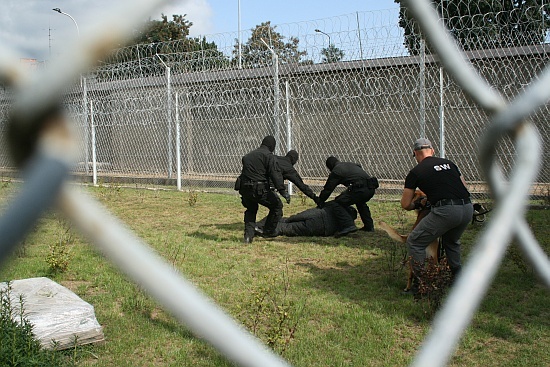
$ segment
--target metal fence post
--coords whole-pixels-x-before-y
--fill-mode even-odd
[[[443,67],[439,67],[440,85],[440,107],[439,111],[440,135],[440,157],[445,158],[445,133],[444,110],[444,80]]]
[[[88,119],[87,102],[87,81],[85,77],[81,77],[81,83],[83,90],[83,99],[82,103],[83,113],[84,134],[85,168],[86,175],[90,174],[89,173],[89,133]]]
[[[419,102],[420,124],[420,137],[425,138],[426,136],[426,115],[425,100],[426,96],[425,81],[426,60],[425,56],[425,40],[421,37],[420,44],[420,61],[419,84],[419,94],[420,98]]]
[[[175,96],[175,113],[176,135],[176,151],[177,173],[177,190],[181,192],[181,146],[180,135],[179,112],[179,107],[178,94],[176,91]]]
[[[93,108],[93,101],[90,101],[90,113],[91,131],[92,159],[93,185],[97,185],[97,165],[96,144],[96,136],[94,119]],[[86,162],[86,165],[88,165],[88,162]]]
[[[292,130],[291,126],[290,105],[290,89],[288,80],[286,80],[285,83],[285,87],[286,109],[286,121],[287,143],[287,151],[291,150],[292,148]],[[292,182],[288,181],[288,192],[291,196],[293,192],[293,187]]]
[[[167,88],[167,129],[168,137],[167,135],[168,167],[168,178],[171,179],[173,167],[172,166],[173,153],[172,140],[172,118],[171,87],[171,71],[169,67],[168,67],[157,53],[156,55],[161,62],[165,68]]]

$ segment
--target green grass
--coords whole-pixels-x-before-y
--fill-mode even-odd
[[[426,302],[416,302],[400,293],[406,282],[406,272],[399,263],[405,253],[402,245],[394,243],[384,232],[358,233],[340,239],[319,237],[258,239],[248,246],[241,243],[243,209],[238,196],[194,192],[195,198],[186,192],[99,187],[87,189],[169,262],[235,318],[252,330],[294,366],[404,366],[410,363],[428,331],[433,317]],[[59,213],[52,212],[43,218],[10,260],[1,265],[0,281],[47,276],[72,290],[94,306],[98,321],[103,326],[106,342],[77,348],[75,361],[78,366],[227,366],[233,365],[206,343],[179,324],[156,303],[125,277],[76,232],[67,241],[69,261],[66,271],[51,269],[46,260],[54,243],[66,238],[67,224]],[[467,330],[450,362],[450,366],[550,366],[550,294],[518,251],[512,246],[472,324]],[[413,222],[413,213],[403,212],[396,201],[374,201],[369,204],[375,221],[384,220],[404,232]],[[527,216],[528,222],[547,254],[550,248],[549,210],[531,210]],[[484,223],[470,225],[463,237],[464,263]],[[308,199],[304,204],[297,198],[284,207],[286,216],[315,205]],[[3,203],[13,190],[13,184],[0,188]],[[262,208],[258,219],[267,213]]]

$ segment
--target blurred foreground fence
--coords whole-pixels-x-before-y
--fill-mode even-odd
[[[296,168],[311,185],[321,185],[328,174],[323,161],[330,155],[360,163],[367,171],[381,179],[382,188],[392,192],[401,189],[404,176],[415,163],[411,153],[411,143],[420,136],[428,137],[437,146],[436,153],[457,162],[475,197],[485,196],[488,192],[478,159],[478,138],[485,130],[486,112],[471,100],[441,66],[438,56],[422,43],[413,55],[404,45],[405,35],[394,11],[364,12],[322,20],[273,26],[286,39],[297,38],[304,55],[295,62],[273,56],[267,47],[257,59],[246,58],[240,68],[235,61],[235,34],[221,34],[202,37],[203,43],[218,45],[214,53],[210,48],[186,53],[186,41],[134,46],[116,50],[112,56],[68,91],[63,103],[78,124],[81,140],[80,158],[73,172],[83,181],[199,187],[203,189],[229,188],[240,171],[242,154],[258,146],[264,135],[273,134],[278,140],[277,153],[283,155],[290,149],[297,149],[301,156]],[[539,42],[530,44],[525,34],[519,33],[510,41],[481,43],[464,55],[491,86],[506,98],[515,95],[524,89],[549,60],[550,44]],[[549,105],[545,104],[529,116],[543,137],[543,167],[531,191],[532,196],[548,198],[550,190],[549,137],[547,119]],[[514,164],[515,152],[512,142],[503,140],[495,153],[506,175]],[[8,177],[13,168],[3,145],[0,149],[0,174]],[[5,92],[0,92],[0,126],[4,126],[11,97]],[[327,41],[327,34],[332,45],[342,51],[343,57],[337,63],[326,59]],[[449,19],[452,24],[475,37],[480,30],[459,19]],[[243,34],[252,37],[250,29]]]

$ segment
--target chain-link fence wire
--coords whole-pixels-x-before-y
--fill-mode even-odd
[[[239,167],[234,161],[257,145],[262,136],[270,132],[278,136],[280,147],[301,149],[300,169],[311,180],[324,176],[316,174],[328,153],[359,162],[388,183],[400,180],[411,164],[403,163],[410,154],[409,143],[424,134],[445,148],[446,155],[455,161],[480,185],[479,192],[485,192],[484,176],[498,204],[491,222],[475,247],[478,254],[466,268],[436,321],[433,330],[414,365],[444,365],[482,298],[511,238],[515,235],[545,282],[550,285],[550,264],[523,220],[525,199],[534,193],[540,195],[548,180],[537,168],[546,162],[546,127],[542,122],[548,99],[550,72],[540,73],[547,61],[545,38],[538,44],[522,44],[520,31],[512,44],[498,43],[499,49],[479,49],[464,41],[466,53],[459,53],[440,26],[441,20],[425,0],[409,4],[432,43],[411,53],[373,59],[353,59],[332,63],[287,63],[264,52],[264,61],[246,59],[241,68],[229,65],[213,66],[221,60],[218,54],[211,63],[201,59],[202,70],[196,71],[197,58],[189,58],[189,64],[167,52],[154,54],[145,63],[142,59],[105,64],[68,91],[69,78],[83,72],[97,55],[104,32],[98,32],[97,44],[78,49],[70,63],[62,64],[56,71],[66,70],[68,77],[54,72],[15,95],[8,91],[2,94],[2,118],[15,109],[24,124],[60,95],[48,95],[44,83],[58,92],[64,85],[63,104],[80,126],[79,134],[85,147],[80,149],[78,170],[89,173],[91,156],[93,169],[122,175],[174,177],[174,162],[183,161],[187,179],[200,179],[211,187],[223,186],[223,176],[231,182]],[[257,345],[255,339],[233,328],[233,323],[215,308],[205,305],[202,297],[136,238],[92,201],[61,186],[67,156],[58,151],[63,139],[47,129],[38,138],[37,156],[25,182],[26,189],[0,220],[1,233],[23,233],[50,203],[46,200],[37,207],[31,199],[54,197],[61,190],[59,206],[116,264],[158,299],[182,321],[202,335],[233,360],[243,365],[282,365],[286,364]],[[465,38],[459,23],[448,20],[457,39]],[[2,251],[17,242],[17,236],[0,242]],[[140,273],[145,260],[152,270],[146,277]],[[0,57],[0,70],[8,74],[9,65]],[[138,174],[125,168],[137,160]],[[14,165],[3,153],[6,172]],[[446,132],[437,139],[442,119]],[[204,317],[195,317],[202,307],[205,311]],[[214,318],[213,324],[195,322]],[[547,14],[541,7],[533,7],[541,14]],[[378,163],[384,170],[370,169]],[[366,46],[360,41],[360,55]],[[482,159],[478,167],[476,150]],[[191,303],[182,309],[183,299]],[[183,146],[181,156],[174,153]],[[147,64],[153,72],[143,71]],[[487,133],[487,120],[492,120]]]
[[[478,139],[485,127],[487,113],[471,100],[441,66],[438,58],[422,41],[407,48],[404,44],[414,37],[405,33],[394,10],[361,12],[320,20],[264,27],[243,31],[240,69],[236,32],[212,35],[158,44],[138,45],[115,50],[110,57],[66,94],[65,106],[79,124],[82,146],[79,162],[74,171],[88,181],[95,171],[99,179],[135,183],[176,185],[178,178],[186,185],[210,189],[229,188],[240,171],[240,157],[258,145],[264,135],[274,134],[278,142],[276,153],[284,155],[289,149],[297,149],[301,158],[296,167],[308,183],[315,187],[322,185],[327,174],[324,162],[329,155],[337,155],[341,160],[357,162],[383,183],[379,194],[401,190],[404,176],[415,163],[411,153],[411,144],[419,136],[428,137],[436,145],[436,153],[458,163],[475,199],[486,197],[488,192],[477,157]],[[548,62],[550,46],[542,29],[537,39],[528,31],[507,33],[505,37],[479,37],[496,20],[513,18],[517,10],[478,14],[472,9],[472,14],[450,17],[446,21],[467,48],[466,57],[492,87],[508,99],[523,90]],[[549,193],[550,169],[548,163],[548,124],[544,123],[549,106],[545,104],[530,115],[543,138],[543,167],[531,191],[533,197],[547,197]],[[514,164],[515,154],[511,140],[502,140],[495,153],[506,175]],[[533,29],[548,24],[533,16],[520,23],[522,28]],[[0,150],[0,170],[8,173],[11,168],[6,150]],[[330,46],[341,50],[343,57],[337,62],[331,62]],[[542,6],[532,6],[524,12],[546,16]],[[9,106],[9,97],[3,93],[1,112]],[[297,40],[295,49],[289,46],[291,40]]]

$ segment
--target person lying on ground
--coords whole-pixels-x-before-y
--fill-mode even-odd
[[[322,208],[316,207],[308,209],[287,218],[282,218],[278,223],[275,232],[276,236],[287,236],[291,237],[298,236],[331,236],[335,235],[342,229],[338,227],[338,222],[335,213],[335,209],[340,205],[333,201],[328,201]],[[347,205],[346,210],[350,216],[350,220],[353,221],[357,218],[357,212],[355,208]],[[265,222],[265,218],[256,224],[256,233],[260,236],[262,235]]]

